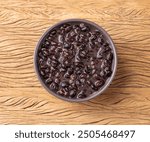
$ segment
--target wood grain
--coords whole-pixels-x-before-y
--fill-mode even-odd
[[[150,8],[150,0],[137,0],[127,1],[117,0],[84,0],[80,1],[74,0],[54,0],[56,1],[48,0],[43,1],[41,0],[14,0],[13,2],[10,0],[1,0],[0,3],[0,80],[0,124],[150,124]],[[60,21],[69,18],[84,18],[95,22],[103,27],[111,36],[116,46],[118,54],[118,66],[116,76],[112,84],[106,92],[100,96],[94,99],[84,103],[70,103],[62,101],[48,94],[41,86],[34,72],[33,57],[35,47],[40,37],[48,27]]]

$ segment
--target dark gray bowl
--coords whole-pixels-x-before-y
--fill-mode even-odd
[[[117,55],[115,46],[111,38],[103,28],[96,24],[90,21],[82,19],[69,19],[62,21],[54,25],[47,30],[40,39],[35,49],[34,56],[34,64],[35,70],[39,80],[44,88],[51,94],[63,100],[73,102],[80,102],[89,100],[97,96],[98,96],[104,92],[108,87],[111,83],[115,75],[117,66]],[[54,28],[65,23],[69,23],[67,22],[82,22],[93,25],[94,26],[102,32],[106,39],[108,41],[113,52],[113,57],[114,55],[112,66],[112,72],[113,70],[111,77],[109,77],[105,83],[105,85],[98,91],[87,97],[83,99],[72,99],[66,98],[56,94],[49,89],[45,84],[41,77],[38,69],[37,56],[38,50],[42,42],[45,38],[46,35]]]

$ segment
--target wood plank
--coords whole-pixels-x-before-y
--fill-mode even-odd
[[[53,96],[48,94],[43,88],[39,88],[33,87],[35,88],[0,88],[0,123],[5,124],[150,124],[150,97],[149,92],[150,94],[150,88],[110,88],[103,94],[87,102],[81,103],[72,103],[63,101]],[[5,95],[3,94],[5,91]]]
[[[109,2],[106,0],[84,0],[80,1],[74,0],[71,1],[67,0],[42,0],[44,1],[38,0],[34,1],[30,0],[4,0],[0,0],[0,81],[0,124],[150,124],[150,43],[150,0],[128,0],[124,1],[120,0],[110,0]],[[61,20],[67,19],[70,18],[81,18],[90,20],[102,26],[111,36],[116,46],[118,54],[118,67],[116,76],[112,84],[104,94],[90,101],[83,103],[71,103],[60,100],[48,94],[41,86],[34,71],[33,62],[33,55],[35,47],[39,39],[46,29]]]

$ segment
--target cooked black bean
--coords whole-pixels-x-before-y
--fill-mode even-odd
[[[74,71],[73,68],[68,68],[67,73],[71,75]]]
[[[44,81],[49,84],[50,82],[51,84],[53,80],[52,79],[52,78],[48,78]]]
[[[64,46],[63,47],[67,49],[69,49],[71,47],[69,43],[64,43]]]
[[[87,51],[80,51],[80,53],[79,53],[81,58],[85,58],[87,53],[85,52]]]
[[[104,80],[102,79],[95,81],[94,85],[96,86],[94,87],[98,87],[98,88],[103,86],[104,84]]]
[[[78,80],[76,80],[76,84],[77,86],[81,85],[81,82]]]
[[[57,91],[58,89],[58,84],[57,84],[54,82],[52,82],[49,87],[51,87],[49,88],[53,91]]]
[[[63,43],[63,35],[58,35],[58,41],[59,43]]]
[[[68,87],[69,86],[69,82],[65,81],[62,81],[60,84],[62,88]]]
[[[86,96],[84,92],[82,90],[77,96],[77,98],[81,99],[86,98]]]
[[[46,41],[45,44],[46,46],[50,45],[49,41]]]
[[[59,78],[55,78],[54,82],[58,84],[60,83],[60,79]]]
[[[66,73],[64,75],[65,78],[69,78],[70,76],[70,74]]]
[[[44,71],[41,70],[40,72],[43,77],[45,75]]]
[[[56,30],[54,30],[49,34],[54,35],[56,34]]]
[[[74,89],[72,90],[71,90],[69,94],[70,98],[74,98],[76,95],[76,90]]]
[[[84,84],[86,80],[85,78],[81,78],[80,81],[80,82]]]
[[[110,51],[106,56],[106,59],[111,61],[113,59],[113,55]]]

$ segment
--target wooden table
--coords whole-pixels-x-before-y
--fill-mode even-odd
[[[0,0],[0,124],[150,124],[150,0],[108,0],[48,0]],[[35,47],[39,39],[46,29],[61,20],[67,19],[69,18],[84,18],[95,22],[103,27],[111,36],[116,46],[118,53],[118,68],[116,76],[112,84],[106,92],[100,96],[87,102],[81,103],[71,103],[60,100],[49,94],[40,84],[34,71],[33,62],[33,55]]]

